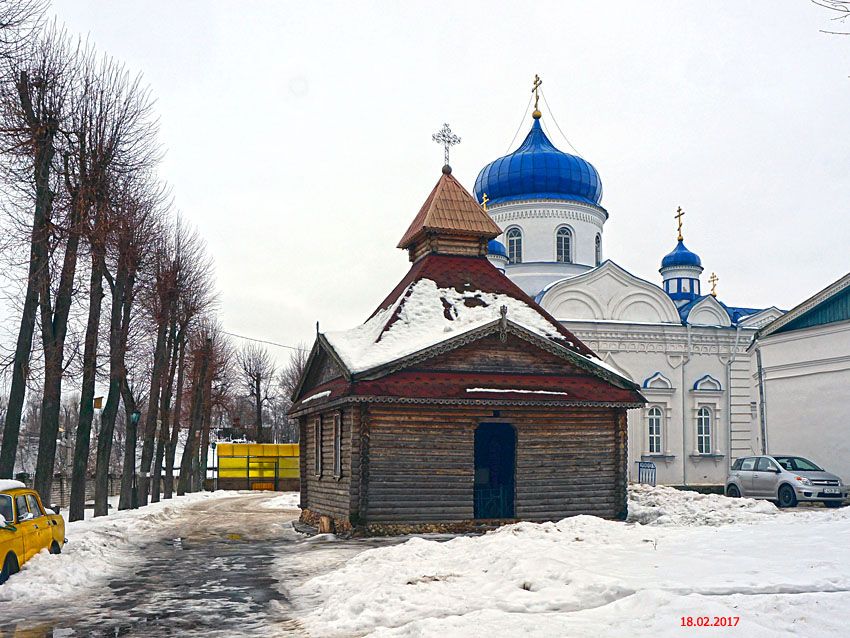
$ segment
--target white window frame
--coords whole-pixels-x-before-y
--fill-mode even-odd
[[[335,413],[333,416],[333,450],[334,454],[333,459],[333,477],[338,480],[342,477],[342,422],[341,413]]]
[[[514,264],[523,262],[523,232],[521,228],[517,226],[512,226],[505,231],[506,245],[508,255],[509,263]],[[512,238],[511,233],[517,233]]]
[[[660,407],[656,405],[649,408],[647,413],[648,454],[662,454],[663,450],[662,441],[664,425],[664,410]]]
[[[598,266],[601,264],[602,260],[601,237],[601,235],[597,233],[595,239],[595,265]]]
[[[714,413],[710,407],[703,405],[698,408],[696,418],[696,432],[697,452],[700,454],[712,454],[712,433],[714,417]]]
[[[562,225],[557,228],[555,236],[555,258],[557,263],[574,263],[573,255],[574,241],[575,234],[570,226]],[[561,243],[562,238],[566,240],[566,250],[562,250]]]
[[[321,416],[317,416],[314,421],[314,456],[315,454],[314,465],[315,473],[316,477],[321,478],[323,469],[322,464],[322,435],[323,433],[322,420]]]

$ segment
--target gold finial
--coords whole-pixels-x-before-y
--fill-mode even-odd
[[[679,206],[677,209],[677,214],[673,217],[678,220],[678,241],[683,241],[682,229],[683,225],[682,218],[685,213]]]
[[[487,211],[487,203],[490,199],[486,193],[484,193],[482,198],[482,202],[481,204],[484,211]]]
[[[534,110],[532,114],[534,119],[539,119],[542,115],[538,108],[538,103],[539,97],[538,90],[542,83],[542,80],[540,79],[538,74],[535,74],[532,91],[534,94]]]
[[[716,298],[717,294],[716,291],[716,287],[719,279],[713,271],[709,279],[709,283],[711,284],[711,295]]]

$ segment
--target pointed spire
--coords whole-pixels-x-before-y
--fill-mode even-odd
[[[398,244],[400,249],[410,249],[419,256],[421,245],[427,243],[430,252],[440,252],[450,254],[478,254],[479,247],[485,255],[487,242],[501,234],[501,229],[489,216],[470,193],[455,179],[451,172],[445,170],[427,199]],[[451,237],[451,242],[441,241]]]

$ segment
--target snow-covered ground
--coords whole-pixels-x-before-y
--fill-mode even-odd
[[[582,515],[555,523],[509,525],[482,536],[459,537],[443,542],[418,537],[398,545],[367,550],[338,564],[335,570],[310,578],[288,592],[299,608],[302,624],[316,636],[593,636],[666,636],[705,635],[755,638],[785,636],[847,637],[846,610],[850,608],[850,508],[831,510],[816,508],[781,513],[767,502],[637,486],[630,490],[631,523],[620,523]],[[732,622],[735,627],[683,627],[690,617],[694,623]]]
[[[180,516],[187,505],[211,498],[227,498],[238,493],[221,491],[196,493],[161,501],[136,510],[117,511],[117,497],[109,499],[113,506],[108,516],[94,518],[92,510],[86,510],[86,520],[66,524],[66,537],[68,541],[60,555],[51,555],[45,550],[25,563],[20,574],[15,576],[0,588],[0,601],[23,600],[38,600],[45,603],[73,595],[104,583],[114,575],[132,567],[141,558],[137,553],[124,550],[158,531],[163,524]],[[61,513],[67,518],[67,510]]]

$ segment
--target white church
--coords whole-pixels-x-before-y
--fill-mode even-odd
[[[489,245],[489,260],[610,364],[642,385],[647,407],[629,412],[630,471],[636,479],[636,461],[654,461],[658,483],[676,485],[721,485],[731,464],[738,456],[761,453],[764,441],[754,353],[748,349],[755,331],[784,314],[775,307],[762,309],[727,306],[711,291],[705,295],[701,279],[704,270],[699,256],[684,246],[680,210],[678,244],[660,260],[659,280],[647,281],[630,273],[625,265],[603,257],[603,233],[609,214],[601,204],[602,186],[598,172],[588,161],[557,149],[544,132],[536,103],[530,132],[515,151],[488,164],[480,172],[474,186],[475,195],[504,233]]]

